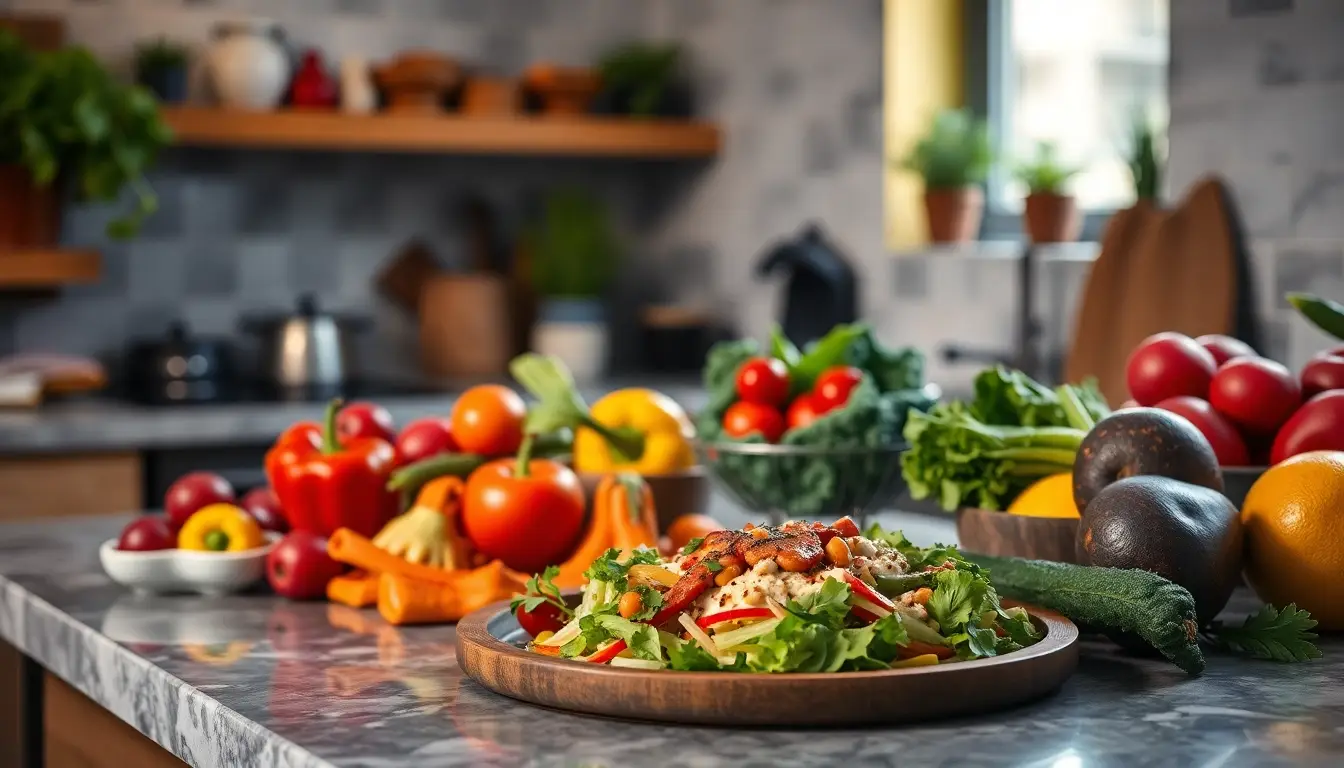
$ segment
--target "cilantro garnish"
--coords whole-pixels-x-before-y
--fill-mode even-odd
[[[559,567],[551,564],[541,574],[530,577],[526,583],[526,593],[515,596],[510,603],[510,609],[515,615],[520,611],[530,613],[549,603],[559,610],[563,621],[567,621],[573,617],[573,611],[565,603],[553,581],[559,574]]]
[[[689,555],[698,550],[704,540],[704,537],[696,537],[689,540],[685,546],[679,551],[683,555]]]
[[[1287,662],[1300,662],[1321,657],[1321,651],[1312,643],[1319,636],[1311,630],[1318,624],[1307,611],[1298,609],[1294,603],[1279,610],[1267,604],[1255,614],[1248,617],[1240,628],[1214,624],[1207,633],[1217,646],[1225,650],[1259,659]]]
[[[716,560],[705,560],[702,561],[707,569],[712,573],[716,573],[722,570],[724,566]]]

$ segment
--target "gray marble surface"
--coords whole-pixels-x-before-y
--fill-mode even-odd
[[[0,410],[0,454],[60,453],[78,451],[143,450],[264,444],[275,439],[280,432],[296,421],[321,418],[323,403],[245,403],[210,405],[153,406],[95,398],[54,403],[35,410]],[[580,388],[590,403],[607,392],[630,386],[646,386],[658,389],[690,409],[699,408],[704,400],[703,390],[691,379],[666,379],[643,377],[614,380]],[[461,387],[445,383],[440,394],[378,398],[400,425],[424,416],[447,415]]]
[[[1016,765],[1070,768],[1123,765],[1339,765],[1344,759],[1344,639],[1324,640],[1325,658],[1308,664],[1284,665],[1214,656],[1205,675],[1192,679],[1162,662],[1129,658],[1100,642],[1086,642],[1080,668],[1056,695],[1016,710],[931,724],[848,730],[726,730],[664,726],[578,716],[536,708],[492,694],[463,677],[455,661],[453,627],[391,628],[372,613],[317,603],[295,604],[264,594],[225,598],[135,597],[107,581],[96,564],[96,543],[116,532],[120,519],[6,526],[0,534],[0,635],[164,747],[196,766],[361,766],[372,768],[443,766],[761,766],[906,765],[943,766]],[[897,515],[893,522],[924,541],[949,534],[949,523]],[[1238,594],[1232,609],[1244,612],[1252,607],[1251,597]]]

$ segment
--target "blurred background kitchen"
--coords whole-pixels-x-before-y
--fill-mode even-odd
[[[116,80],[137,80],[155,92],[172,140],[137,182],[135,170],[159,140],[129,102],[101,91],[101,67],[73,66],[62,88],[29,96],[29,118],[0,118],[0,286],[0,442],[0,518],[121,511],[155,505],[169,482],[187,470],[215,470],[243,489],[263,482],[260,455],[289,422],[314,416],[332,393],[383,403],[399,422],[444,410],[464,381],[502,377],[508,358],[526,347],[561,355],[593,394],[641,381],[696,407],[698,370],[713,339],[765,335],[775,322],[803,343],[839,321],[866,319],[888,343],[915,346],[928,356],[928,378],[956,394],[989,359],[1015,362],[1047,382],[1061,379],[1074,358],[1108,345],[1077,338],[1078,318],[1148,309],[1082,302],[1104,230],[1116,210],[1177,205],[1198,180],[1215,173],[1230,195],[1215,222],[1185,226],[1187,246],[1213,236],[1219,244],[1170,256],[1161,244],[1144,246],[1197,294],[1204,251],[1232,251],[1244,278],[1222,303],[1239,308],[1229,333],[1250,327],[1260,350],[1296,369],[1328,339],[1291,313],[1283,292],[1304,289],[1344,299],[1344,49],[1344,6],[1329,0],[731,0],[0,0],[0,14],[32,49],[84,46]],[[111,203],[70,200],[81,179],[60,174],[60,216],[15,164],[39,154],[13,129],[47,120],[77,124],[108,176],[87,182]],[[1114,294],[1130,298],[1169,281],[1154,269],[1130,271]],[[1037,191],[1041,229],[1027,237],[1023,199]],[[940,163],[952,163],[948,186],[981,190],[938,195]],[[83,107],[64,87],[104,93]],[[157,209],[139,221],[136,212],[149,188]]]

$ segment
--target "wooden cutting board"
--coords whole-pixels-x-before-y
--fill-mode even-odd
[[[1113,215],[1106,229],[1100,253],[1093,265],[1080,302],[1073,341],[1065,369],[1066,379],[1072,383],[1094,375],[1109,402],[1114,406],[1129,398],[1123,370],[1130,351],[1144,338],[1160,331],[1177,331],[1193,336],[1212,333],[1247,336],[1245,307],[1250,287],[1246,278],[1245,251],[1237,215],[1220,181],[1210,178],[1198,182],[1178,207],[1164,210],[1145,202]]]

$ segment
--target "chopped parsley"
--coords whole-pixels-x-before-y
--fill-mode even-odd
[[[679,551],[683,555],[689,555],[696,551],[702,544],[704,540],[704,537],[696,537],[689,540],[685,546]]]
[[[573,610],[567,606],[553,580],[559,575],[559,567],[551,564],[541,574],[530,577],[526,583],[526,593],[515,596],[510,603],[510,609],[515,615],[520,612],[531,613],[545,604],[551,604],[559,610],[562,621],[567,621],[573,617]]]
[[[724,566],[716,560],[705,560],[702,561],[707,569],[712,573],[716,573],[722,570]]]

